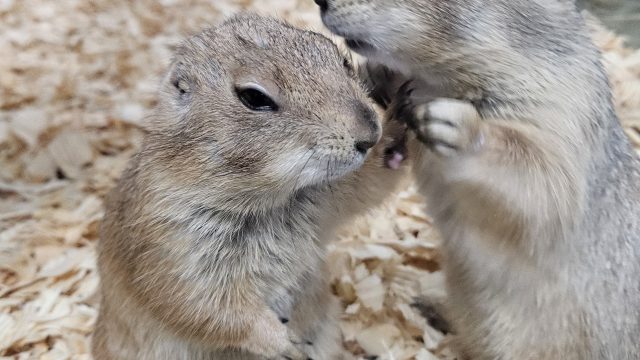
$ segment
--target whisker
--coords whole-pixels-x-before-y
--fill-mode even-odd
[[[334,173],[334,169],[332,169],[333,160],[336,160],[332,158],[331,157],[328,161],[328,173],[329,173],[331,178],[333,177]],[[330,181],[328,184],[332,197],[335,195],[334,192],[334,191]]]
[[[309,162],[315,153],[315,144],[314,146],[310,148],[305,152],[305,157],[311,150],[311,153],[304,164],[300,171],[298,172],[294,185],[294,191],[297,190],[299,181],[304,171],[309,163]]]

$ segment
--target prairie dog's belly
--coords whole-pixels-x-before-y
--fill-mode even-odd
[[[549,254],[549,263],[537,263],[520,247],[514,245],[515,239],[497,236],[491,221],[485,221],[482,227],[472,213],[480,211],[488,212],[492,209],[477,209],[470,212],[464,200],[456,197],[447,183],[437,176],[438,162],[430,162],[422,171],[431,168],[420,180],[420,190],[427,199],[428,211],[434,218],[443,239],[442,247],[449,308],[453,327],[465,335],[465,344],[477,344],[482,348],[502,350],[498,352],[517,354],[519,359],[564,358],[561,354],[580,354],[589,347],[583,334],[585,330],[585,305],[576,293],[567,268],[558,264]],[[533,349],[530,344],[548,344],[547,349]],[[504,348],[499,339],[509,339],[509,349]],[[536,239],[517,239],[525,243]],[[543,334],[539,329],[547,329]],[[581,357],[566,358],[576,360]]]
[[[471,229],[445,233],[443,244],[448,301],[452,323],[466,338],[467,343],[483,344],[483,348],[498,349],[505,345],[500,339],[508,339],[509,354],[518,354],[518,359],[587,359],[581,355],[570,357],[565,354],[580,354],[589,347],[588,340],[584,335],[587,331],[587,306],[577,293],[568,276],[568,271],[560,270],[556,273],[542,269],[526,260],[526,256],[505,251],[493,243],[494,239],[487,239],[484,233]],[[544,348],[530,346],[533,344],[546,344]]]

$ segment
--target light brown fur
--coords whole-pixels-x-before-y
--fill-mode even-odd
[[[406,120],[424,145],[415,147],[415,174],[443,237],[444,265],[449,293],[449,317],[459,335],[455,346],[463,359],[549,359],[578,360],[601,359],[630,360],[640,357],[640,165],[614,113],[609,85],[598,52],[590,40],[584,22],[571,0],[330,0],[321,2],[323,21],[334,33],[345,37],[353,49],[400,72],[414,82],[400,93],[397,116]]]
[[[379,121],[371,103],[334,44],[321,35],[293,28],[277,20],[242,14],[187,40],[179,49],[162,87],[158,106],[153,113],[145,142],[109,197],[98,250],[102,293],[102,304],[93,341],[93,353],[96,359],[307,359],[336,359],[342,355],[341,338],[337,322],[338,304],[330,292],[325,261],[327,243],[334,235],[335,229],[349,217],[381,202],[395,187],[404,172],[386,169],[383,148],[393,141],[389,127],[376,147],[365,151],[381,139]],[[259,89],[278,106],[260,110],[254,98],[242,97],[243,89]]]

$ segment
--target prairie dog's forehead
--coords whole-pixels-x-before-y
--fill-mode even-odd
[[[220,25],[206,30],[201,33],[186,40],[179,49],[177,57],[179,63],[185,64],[188,72],[194,75],[195,81],[215,87],[224,83],[236,81],[241,78],[269,81],[273,86],[286,91],[291,95],[306,97],[325,97],[327,91],[353,93],[354,82],[345,69],[343,55],[335,44],[324,35],[296,28],[282,21],[271,18],[245,14],[228,19]]]
[[[341,63],[341,55],[335,44],[330,40],[322,35],[309,31],[296,28],[280,20],[249,14],[245,14],[230,18],[220,25],[203,34],[203,41],[215,43],[219,56],[227,58],[235,58],[242,57],[248,59],[279,61],[302,67],[315,67],[334,66]]]

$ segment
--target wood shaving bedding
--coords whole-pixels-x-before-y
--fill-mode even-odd
[[[238,11],[249,10],[282,16],[296,25],[323,31],[314,3],[307,0],[161,0],[157,1],[95,0],[0,0],[0,195],[0,359],[90,359],[89,342],[98,307],[95,249],[104,198],[141,142],[145,112],[154,105],[158,79],[168,63],[173,46],[183,38]],[[429,326],[412,305],[414,297],[422,294],[443,295],[443,278],[439,268],[438,237],[423,209],[423,201],[410,185],[387,204],[348,227],[331,249],[333,288],[345,307],[342,322],[346,348],[358,357],[377,355],[381,359],[451,359],[446,336]],[[594,38],[603,51],[605,62],[614,88],[616,105],[625,129],[636,146],[640,146],[640,51],[625,48],[621,38],[594,23]]]

